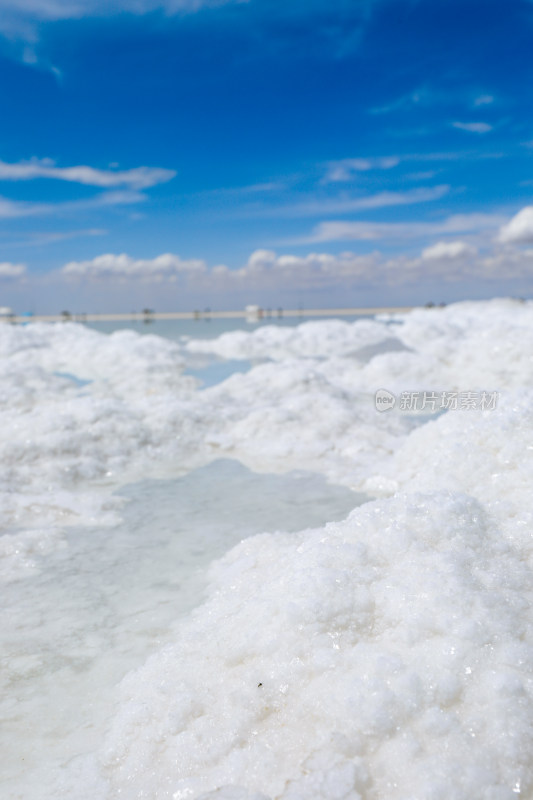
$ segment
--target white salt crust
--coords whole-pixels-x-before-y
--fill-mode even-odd
[[[264,473],[304,467],[379,498],[354,510],[347,520],[297,534],[267,533],[245,540],[211,568],[209,599],[176,628],[175,640],[123,679],[101,751],[64,765],[43,797],[244,800],[344,800],[422,800],[533,797],[531,640],[533,333],[533,304],[505,301],[466,303],[370,321],[306,323],[294,329],[264,327],[253,333],[229,333],[213,341],[176,343],[123,331],[107,337],[76,325],[0,327],[0,458],[4,467],[0,481],[0,577],[9,581],[30,580],[46,567],[47,555],[65,548],[65,525],[114,525],[121,510],[113,488],[141,477],[178,475],[220,456],[231,456]],[[499,391],[498,409],[491,411],[454,411],[432,420],[396,410],[379,414],[372,399],[379,387],[398,393],[408,390]],[[228,358],[271,360],[201,392],[183,372],[190,354],[202,352]]]
[[[110,797],[203,797],[226,785],[244,788],[246,799],[258,791],[270,798],[511,798],[518,785],[526,797],[532,790],[531,756],[533,717],[531,674],[532,651],[527,598],[532,586],[530,565],[478,501],[460,493],[437,492],[399,496],[357,508],[346,522],[292,536],[270,534],[247,540],[230,552],[212,571],[212,596],[180,630],[179,638],[122,681],[120,708],[99,759]]]

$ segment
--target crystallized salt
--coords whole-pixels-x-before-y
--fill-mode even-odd
[[[521,550],[514,546],[478,501],[465,495],[436,491],[426,494],[403,495],[359,508],[345,522],[295,536],[267,535],[247,540],[228,554],[212,571],[212,596],[181,629],[175,645],[170,645],[125,679],[121,687],[122,703],[99,761],[113,797],[197,797],[227,784],[275,798],[510,797],[517,782],[527,795],[532,789],[533,702],[531,696],[531,649],[527,624],[531,573]]]
[[[387,800],[533,797],[532,562],[533,390],[533,304],[499,300],[349,322],[329,321],[227,334],[214,340],[172,342],[127,331],[105,336],[76,325],[0,327],[0,456],[4,468],[0,483],[0,572],[10,604],[3,626],[10,647],[2,714],[11,723],[2,748],[10,758],[7,798],[254,800]],[[288,534],[284,527],[206,550],[207,556],[232,548],[210,567],[207,600],[180,619],[180,550],[171,538],[185,517],[138,515],[142,523],[129,524],[123,496],[111,493],[128,482],[163,477],[171,481],[223,456],[238,460],[260,474],[306,469],[377,499],[355,508],[345,520]],[[409,412],[400,407],[402,392],[497,392],[495,409]],[[259,363],[204,391],[185,371],[199,354],[206,358],[249,359]],[[148,541],[158,542],[163,526],[168,534],[160,583],[142,583],[150,568]],[[208,484],[190,508],[199,532],[205,530]],[[377,412],[373,396],[379,388],[395,394],[398,401],[390,411]],[[80,575],[75,605],[59,599]],[[242,491],[238,485],[226,491],[229,507]],[[116,577],[131,564],[132,586]],[[312,490],[307,503],[320,505],[321,490]]]

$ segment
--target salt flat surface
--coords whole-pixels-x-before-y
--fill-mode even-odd
[[[9,726],[2,747],[7,798],[148,798],[254,800],[261,798],[348,800],[533,797],[532,619],[533,304],[500,299],[352,322],[333,320],[226,333],[212,340],[168,339],[124,331],[106,336],[75,324],[0,328],[0,457],[4,466],[0,483],[0,574],[4,583],[4,717]],[[496,409],[425,413],[375,410],[374,394],[379,388],[394,392],[498,392]],[[203,388],[193,374],[202,366],[230,361],[249,362],[249,370]]]
[[[218,460],[181,478],[163,481],[145,481],[125,487],[118,495],[126,501],[121,511],[122,522],[112,527],[70,528],[65,531],[62,547],[51,553],[43,547],[37,558],[41,570],[31,580],[14,581],[3,595],[2,626],[4,721],[0,735],[2,757],[1,780],[14,797],[39,797],[43,786],[52,797],[52,766],[56,768],[70,756],[98,747],[117,681],[134,665],[141,663],[153,650],[172,639],[177,620],[201,602],[205,588],[205,566],[243,539],[266,530],[299,530],[303,524],[321,525],[328,519],[345,517],[358,499],[347,489],[327,485],[322,476],[303,472],[279,476],[255,475],[237,462]]]

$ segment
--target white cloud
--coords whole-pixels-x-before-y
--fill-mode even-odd
[[[61,270],[62,274],[69,278],[96,279],[126,279],[131,278],[145,280],[173,280],[179,275],[185,273],[203,273],[207,269],[204,261],[197,259],[183,260],[178,256],[170,253],[166,253],[152,259],[134,259],[126,254],[105,254],[88,261],[75,261],[67,263]]]
[[[475,151],[454,151],[450,152],[408,153],[375,157],[348,158],[326,163],[328,171],[324,180],[338,181],[351,180],[360,172],[378,169],[389,169],[406,162],[451,161],[467,159],[501,158],[503,154],[482,153]],[[459,123],[452,123],[460,128],[466,125],[485,125],[485,123]]]
[[[437,98],[437,94],[428,90],[425,86],[419,89],[401,96],[390,103],[383,106],[370,108],[368,113],[376,115],[387,114],[394,111],[403,110],[420,104],[425,105],[435,102]]]
[[[504,249],[496,250],[485,257],[482,261],[485,276],[495,279],[533,278],[533,250],[529,249],[525,250],[504,248]]]
[[[481,153],[474,151],[454,152],[412,153],[375,157],[348,158],[327,163],[327,172],[321,183],[352,181],[361,172],[378,169],[387,170],[406,162],[431,162],[494,158],[501,158],[503,153]],[[459,128],[475,132],[486,132],[485,123],[459,123],[452,123]],[[482,125],[482,131],[477,127]]]
[[[427,180],[433,179],[439,170],[428,170],[414,173],[407,174],[406,177],[407,178],[414,181]]]
[[[340,199],[326,199],[275,207],[268,207],[250,212],[253,216],[294,218],[310,216],[319,216],[333,214],[341,214],[382,208],[387,207],[409,205],[434,201],[446,195],[451,188],[447,185],[440,185],[432,187],[419,187],[403,192],[384,191],[377,194],[354,198]]]
[[[144,202],[148,196],[136,191],[124,190],[125,191],[103,192],[90,199],[67,202],[53,206],[54,209],[60,209],[69,211],[74,210],[120,205],[129,205]]]
[[[0,262],[0,279],[8,279],[19,278],[23,276],[26,272],[26,266],[23,264],[15,264],[8,262]]]
[[[452,124],[455,128],[469,132],[481,134],[490,132],[494,128],[490,124],[483,122],[471,122],[467,123],[459,122],[453,122]]]
[[[486,95],[481,95],[474,99],[474,106],[479,107],[479,106],[492,104],[494,101],[494,97],[490,95],[484,94]]]
[[[110,189],[88,199],[70,201],[59,203],[37,203],[11,200],[0,196],[0,219],[10,219],[35,216],[69,213],[110,206],[127,205],[143,202],[147,197],[140,191],[171,180],[177,174],[174,170],[143,166],[126,170],[101,170],[85,165],[61,168],[49,159],[30,159],[32,160],[15,163],[0,162],[0,181],[26,181],[36,179],[53,179],[102,188]]]
[[[135,204],[146,200],[146,196],[136,191],[124,190],[126,191],[105,192],[86,200],[79,200],[53,204],[43,204],[10,200],[6,198],[0,197],[0,219],[8,219],[59,214],[70,214],[104,207]]]
[[[358,278],[367,280],[372,276],[378,263],[379,256],[375,254],[360,255],[348,252],[337,255],[325,253],[311,253],[305,256],[279,255],[272,251],[259,250],[252,253],[245,265],[240,270],[227,270],[224,278],[236,284],[255,280],[261,285],[283,285],[290,284],[310,287],[326,285],[344,280],[350,280]]]
[[[139,16],[159,10],[168,15],[195,12],[204,7],[213,7],[233,3],[245,2],[248,0],[115,0],[111,3],[107,0],[1,0],[2,15],[0,22],[0,29],[11,36],[25,38],[28,42],[37,40],[36,26],[41,22],[83,18],[88,17],[108,17],[126,13]]]
[[[453,241],[449,242],[441,241],[423,250],[422,254],[422,258],[426,260],[452,259],[462,258],[470,256],[475,256],[477,253],[477,249],[465,242],[461,241]]]
[[[81,237],[93,237],[106,235],[109,232],[105,229],[90,228],[92,229],[84,229],[65,231],[27,231],[8,234],[8,241],[9,247],[40,247],[59,242]]]
[[[507,223],[501,227],[499,235],[499,241],[503,243],[533,243],[533,206],[526,206]]]
[[[396,283],[411,282],[417,283],[428,279],[445,283],[467,281],[474,281],[479,284],[485,281],[501,281],[520,279],[532,280],[533,274],[533,251],[521,253],[495,249],[492,253],[481,255],[475,249],[465,248],[454,256],[443,254],[439,257],[426,258],[423,253],[421,258],[410,259],[402,256],[390,260],[385,264],[389,270],[398,271],[402,274],[396,276]],[[390,271],[384,277],[384,283],[394,283],[393,275]]]
[[[388,170],[396,166],[401,162],[398,156],[387,156],[386,157],[345,159],[328,164],[328,170],[322,182],[345,182],[353,180],[357,173],[380,169]]]
[[[351,207],[345,210],[364,210],[375,209],[389,206],[406,205],[428,202],[443,198],[450,190],[450,185],[439,185],[434,187],[424,188],[426,187],[412,189],[405,192],[395,192],[385,191],[368,197],[358,198],[352,202]]]
[[[230,191],[245,194],[249,193],[252,194],[257,193],[281,191],[286,188],[285,184],[281,182],[271,181],[269,182],[261,183],[240,187]]]
[[[361,255],[348,252],[337,255],[325,253],[311,253],[305,256],[279,255],[269,250],[255,250],[241,268],[231,269],[224,265],[217,265],[209,268],[202,259],[185,260],[172,253],[163,254],[152,259],[136,259],[126,254],[105,254],[88,261],[68,263],[55,273],[56,277],[71,282],[87,281],[111,284],[136,282],[153,283],[174,282],[180,277],[184,279],[188,288],[194,290],[210,288],[221,292],[253,288],[288,286],[321,286],[340,281],[358,278],[368,280],[374,273],[379,263],[379,254]]]
[[[0,180],[11,181],[22,181],[40,178],[53,179],[106,188],[125,186],[136,190],[145,189],[170,180],[177,174],[174,170],[148,167],[143,166],[123,171],[101,170],[86,166],[77,166],[61,168],[56,166],[55,162],[48,159],[30,159],[32,160],[15,163],[8,163],[0,161]]]
[[[533,274],[533,251],[511,253],[498,249],[487,255],[480,255],[475,248],[464,242],[459,241],[448,243],[442,242],[425,252],[419,257],[412,258],[402,255],[386,258],[379,252],[361,255],[349,251],[337,254],[314,252],[304,256],[290,255],[277,255],[274,251],[260,250],[253,252],[244,266],[233,270],[223,267],[214,268],[200,276],[203,286],[214,285],[222,292],[246,288],[258,289],[282,287],[321,288],[357,285],[371,285],[383,288],[430,281],[457,282],[463,280],[500,280],[504,278],[531,278]]]
[[[491,214],[466,214],[464,215],[453,215],[440,222],[417,222],[389,223],[338,221],[322,222],[317,226],[310,237],[298,243],[306,243],[336,241],[348,241],[352,240],[367,241],[389,240],[402,241],[413,239],[419,239],[451,234],[478,233],[482,231],[495,230],[505,221],[501,215]]]
[[[216,308],[240,308],[250,302],[257,302],[265,307],[300,302],[299,298],[306,298],[306,303],[342,303],[344,298],[387,298],[393,305],[401,296],[409,302],[431,297],[439,286],[448,295],[454,285],[461,287],[458,294],[464,294],[463,286],[485,292],[527,294],[533,285],[533,248],[526,250],[495,244],[489,253],[478,253],[468,246],[455,249],[455,255],[434,252],[434,257],[397,255],[389,256],[376,251],[363,255],[348,251],[335,254],[318,250],[300,256],[286,251],[279,254],[271,250],[255,250],[240,268],[232,269],[223,265],[208,267],[202,259],[183,259],[171,252],[151,259],[138,259],[129,255],[105,254],[89,261],[70,263],[52,273],[18,277],[20,281],[53,310],[63,307],[117,311],[148,306],[154,308],[171,310],[173,306],[189,310],[210,305]],[[10,295],[4,291],[6,304],[14,305]]]
[[[252,271],[268,268],[275,266],[276,260],[276,253],[273,251],[262,249],[258,249],[251,254],[246,265],[245,269]]]
[[[40,204],[17,201],[13,201],[7,198],[0,197],[0,219],[11,219],[46,214],[50,212],[51,206],[47,204]]]

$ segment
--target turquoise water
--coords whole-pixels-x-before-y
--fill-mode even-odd
[[[154,334],[178,342],[188,339],[213,339],[231,331],[240,330],[251,332],[261,327],[272,325],[283,327],[294,327],[302,323],[319,319],[303,316],[284,318],[275,316],[248,323],[245,319],[219,319],[175,320],[157,320],[146,323],[142,321],[94,322],[83,324],[99,332],[107,334],[122,330],[132,330],[142,335]],[[200,388],[208,388],[221,382],[235,373],[248,371],[253,365],[250,360],[222,359],[212,354],[200,355],[184,354],[187,362],[185,373],[199,379]],[[331,318],[352,322],[361,317],[354,316],[340,316]]]
[[[129,329],[141,334],[155,334],[173,340],[179,340],[183,337],[198,339],[206,339],[215,338],[229,331],[240,330],[252,332],[258,328],[270,325],[285,327],[294,327],[304,322],[322,320],[327,318],[308,317],[303,316],[280,318],[276,316],[258,321],[248,322],[243,319],[158,320],[147,323],[140,321],[94,322],[84,323],[86,326],[102,333],[111,333],[115,331]],[[330,317],[336,319],[341,319],[352,322],[360,317],[352,316],[346,316]]]

